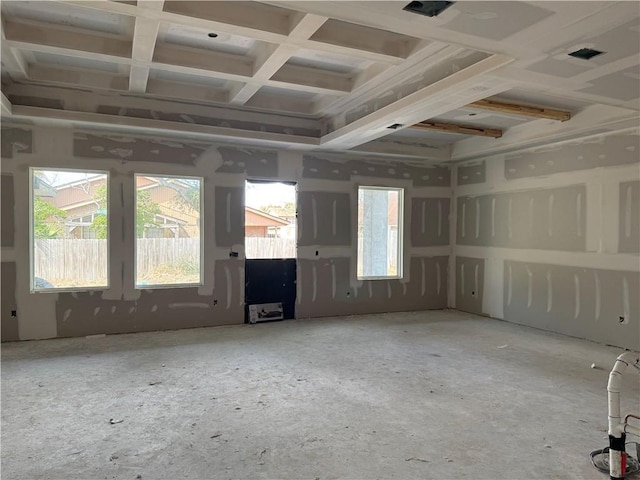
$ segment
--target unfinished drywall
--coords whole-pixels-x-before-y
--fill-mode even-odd
[[[1,157],[9,159],[14,157],[14,153],[32,153],[32,133],[30,129],[18,127],[7,127],[3,126],[1,129],[1,142],[0,140]]]
[[[486,165],[484,160],[479,162],[469,162],[459,165],[457,171],[457,185],[464,185],[484,183],[486,180]]]
[[[450,186],[450,168],[445,166],[417,164],[410,162],[401,162],[374,160],[355,160],[351,159],[341,160],[325,155],[309,155],[303,156],[303,177],[310,179],[324,179],[338,181],[350,181],[353,176],[407,180],[411,180],[414,186],[421,186],[446,187]]]
[[[456,166],[455,209],[456,238],[453,305],[457,308],[561,333],[628,348],[640,349],[640,273],[639,242],[640,203],[639,130],[635,128],[481,159],[486,165],[486,179],[484,183],[470,184],[459,181],[461,172],[468,175],[468,165]],[[472,288],[478,297],[469,297]]]
[[[412,201],[410,229],[411,229],[411,243],[413,247],[442,246],[449,245],[449,230],[450,198],[443,197],[429,198],[424,198],[414,197]]]
[[[640,181],[620,182],[620,191],[619,198],[620,206],[618,219],[619,227],[619,253],[640,253]]]
[[[16,262],[0,262],[1,269],[0,274],[0,284],[1,288],[0,293],[1,306],[0,317],[0,338],[2,342],[19,340],[18,322],[17,313],[17,306],[15,294],[16,286]]]
[[[640,273],[514,261],[505,261],[504,304],[504,318],[510,321],[632,349],[640,347],[640,301],[638,297],[640,290]]]
[[[578,185],[558,188],[474,196],[461,196],[457,198],[457,244],[464,245],[581,251],[586,249],[585,230],[586,185]]]
[[[225,187],[217,186],[215,189],[215,210],[214,214],[215,222],[215,238],[217,247],[231,247],[235,245],[243,244],[244,240],[244,189],[235,187]]]
[[[335,246],[349,246],[351,242],[351,235],[350,195],[346,193],[339,193],[312,191],[301,191],[298,196],[298,242],[300,246],[312,245]]]
[[[13,175],[3,174],[0,177],[1,181],[0,186],[1,191],[0,206],[1,210],[0,219],[0,246],[5,247],[12,247],[14,244],[14,188]]]
[[[391,159],[372,160],[350,154],[347,158],[335,153],[324,159],[297,152],[197,142],[187,142],[150,136],[125,136],[112,132],[85,132],[71,128],[21,127],[12,132],[13,138],[30,139],[28,149],[15,144],[3,160],[3,169],[13,177],[3,176],[2,234],[13,231],[14,243],[2,248],[15,262],[14,267],[3,266],[3,278],[8,268],[15,268],[15,274],[7,274],[12,281],[2,281],[3,303],[14,297],[19,318],[6,322],[3,310],[3,340],[96,335],[240,323],[244,322],[244,190],[246,180],[279,180],[297,183],[299,239],[296,314],[297,318],[446,307],[448,276],[448,227],[450,167],[407,163]],[[30,293],[29,206],[29,167],[109,171],[110,212],[109,255],[110,285],[102,290],[44,293]],[[203,236],[201,255],[202,285],[135,289],[135,174],[198,177],[203,179],[200,231]],[[360,281],[356,278],[357,185],[364,184],[405,188],[403,277],[399,279]],[[410,234],[413,205],[424,206],[424,229]]]
[[[350,266],[352,262],[350,258],[335,258],[312,260],[298,260],[298,280],[301,286],[298,295],[297,318],[307,318],[351,314],[438,309],[447,308],[448,256],[430,257],[411,256],[408,275],[412,281],[405,283],[395,280],[373,280],[360,282],[354,287],[350,281]]]
[[[587,140],[561,144],[519,153],[509,154],[504,161],[505,178],[510,179],[533,177],[550,174],[618,165],[640,163],[640,152],[638,146],[638,135],[632,131],[603,136],[596,136]]]
[[[456,307],[460,310],[478,314],[483,314],[482,300],[483,296],[484,274],[484,259],[480,258],[462,257],[458,256],[455,258],[456,272]]]

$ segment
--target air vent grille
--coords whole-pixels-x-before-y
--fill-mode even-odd
[[[413,1],[406,5],[403,10],[431,17],[437,16],[456,2],[453,1]]]
[[[583,48],[568,54],[570,56],[581,59],[588,60],[599,55],[603,54],[604,52],[589,48]]]

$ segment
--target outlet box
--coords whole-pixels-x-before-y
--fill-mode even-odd
[[[11,317],[13,318],[17,318],[17,310],[11,310]]]
[[[628,316],[624,315],[620,315],[618,319],[619,324],[628,324],[629,322]]]

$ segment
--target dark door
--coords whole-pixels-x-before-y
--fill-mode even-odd
[[[295,318],[296,282],[296,258],[287,259],[245,259],[245,323],[252,322]]]

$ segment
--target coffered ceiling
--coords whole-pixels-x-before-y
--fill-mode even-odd
[[[345,1],[261,2],[225,1],[2,1],[2,93],[3,121],[71,124],[80,128],[269,145],[283,148],[352,151],[444,161],[472,158],[476,152],[501,151],[546,139],[637,125],[640,102],[640,2],[544,2],[478,1],[456,2],[434,18],[405,11],[406,1],[351,2]],[[514,104],[566,111],[572,119],[559,121],[512,110]],[[485,98],[511,105],[510,109],[485,109],[469,105]],[[585,47],[605,52],[587,61],[568,54]],[[422,129],[411,127],[423,121]]]

